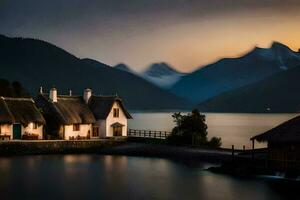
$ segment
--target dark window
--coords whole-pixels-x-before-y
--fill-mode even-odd
[[[37,129],[38,128],[38,124],[37,123],[33,123],[33,129]]]
[[[94,137],[98,137],[99,135],[99,127],[93,127],[92,136]]]
[[[114,108],[113,111],[113,117],[118,118],[119,116],[119,109],[118,108]]]
[[[73,131],[80,131],[80,124],[73,124]]]

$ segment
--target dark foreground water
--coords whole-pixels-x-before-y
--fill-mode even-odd
[[[0,158],[0,199],[71,199],[139,199],[143,200],[148,199],[175,199],[232,200],[242,200],[246,199],[265,200],[287,199],[296,193],[297,188],[300,188],[298,183],[280,180],[272,178],[240,179],[224,175],[217,175],[204,170],[209,164],[171,161],[167,159],[143,158],[134,157],[118,156],[82,155],[51,155],[49,156],[28,156],[8,158]]]

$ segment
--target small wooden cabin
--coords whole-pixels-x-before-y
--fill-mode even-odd
[[[48,95],[41,92],[35,99],[37,106],[41,109],[43,114],[46,121],[46,132],[50,138],[59,139],[69,140],[84,139],[89,139],[94,137],[92,133],[93,129],[93,125],[96,121],[94,116],[88,106],[84,101],[82,97],[78,96],[66,95],[57,95],[57,90],[53,87]]]
[[[259,142],[268,142],[268,167],[275,170],[288,171],[295,171],[300,172],[300,116],[299,116],[287,121],[268,131],[259,135],[252,137],[253,144],[255,140]]]
[[[14,98],[0,97],[0,140],[21,139],[28,139],[32,140],[43,139],[43,128],[45,121],[42,115],[39,111],[34,102],[32,98]]]

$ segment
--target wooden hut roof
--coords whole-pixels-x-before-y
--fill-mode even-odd
[[[96,119],[106,119],[110,112],[112,108],[114,103],[116,102],[119,104],[123,111],[125,115],[128,119],[132,119],[132,117],[126,109],[123,104],[121,99],[119,97],[115,96],[98,96],[92,95],[88,103],[90,108],[94,114]]]
[[[263,133],[259,135],[252,137],[251,140],[256,140],[260,142],[266,142],[264,141],[273,142],[300,142],[300,116],[298,116],[285,122],[279,125],[274,128]]]
[[[46,113],[51,115],[55,117],[58,122],[58,123],[67,125],[74,124],[88,124],[93,123],[96,121],[94,116],[88,106],[80,96],[76,96],[58,95],[57,98],[57,102],[52,102],[47,94],[39,94],[36,99],[38,106],[42,108]]]
[[[9,124],[16,123],[20,123],[26,126],[31,122],[42,124],[45,124],[45,121],[42,115],[39,111],[37,107],[35,105],[33,99],[29,98],[14,98],[0,97],[0,123],[3,124],[7,123]]]

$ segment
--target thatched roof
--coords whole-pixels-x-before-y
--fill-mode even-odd
[[[115,96],[97,96],[93,95],[90,99],[89,102],[89,106],[92,111],[94,114],[96,119],[106,119],[110,112],[112,108],[114,103],[116,102],[119,104],[123,111],[125,115],[128,119],[131,119],[132,117],[126,109],[123,104],[121,99],[119,97]]]
[[[58,95],[57,100],[57,102],[53,102],[49,99],[49,95],[47,94],[39,94],[36,99],[37,105],[42,108],[45,113],[50,115],[54,117],[58,123],[66,125],[75,124],[90,124],[96,122],[95,118],[93,114],[86,103],[84,101],[82,97],[78,96],[76,96]]]
[[[252,137],[251,140],[256,140],[260,142],[266,142],[264,141],[273,142],[300,142],[300,116],[298,116],[294,118],[283,123],[268,131],[259,135]]]
[[[33,99],[29,98],[12,98],[0,97],[0,122],[1,124],[5,124],[20,123],[26,126],[30,123],[32,122],[41,124],[45,124],[45,121],[42,115],[39,111],[37,107],[35,105]]]

